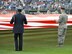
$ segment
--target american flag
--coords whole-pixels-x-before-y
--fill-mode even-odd
[[[40,28],[54,28],[55,26],[55,29],[58,25],[55,20],[58,20],[59,19],[59,15],[61,14],[43,14],[33,15],[25,14],[28,22],[28,24],[23,26],[25,27],[23,28],[27,29]],[[10,30],[14,27],[12,26],[14,25],[10,24],[11,17],[12,19],[13,14],[0,14],[0,30]],[[72,25],[72,15],[68,15],[68,20],[67,24],[68,26]]]

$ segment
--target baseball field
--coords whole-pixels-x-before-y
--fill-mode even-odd
[[[66,37],[65,38],[65,42],[63,47],[58,47],[57,44],[57,28],[47,28],[33,29],[25,29],[24,35],[23,38],[23,44],[24,42],[23,47],[23,51],[15,51],[14,48],[14,43],[13,32],[10,30],[4,30],[0,31],[0,54],[72,54],[72,28],[70,25],[67,30]]]

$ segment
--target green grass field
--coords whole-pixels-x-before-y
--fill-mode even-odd
[[[24,38],[23,36],[24,40],[23,51],[15,51],[14,48],[14,42],[13,35],[12,31],[8,30],[4,31],[0,31],[0,54],[72,54],[72,31],[71,27],[68,27],[67,33],[64,45],[63,47],[57,47],[57,28],[51,28],[37,29],[26,29],[24,34]]]

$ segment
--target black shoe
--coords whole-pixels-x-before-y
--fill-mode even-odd
[[[15,49],[15,51],[19,51],[19,49]]]
[[[21,51],[22,51],[22,49],[18,50]]]
[[[58,47],[63,47],[63,43],[59,43]]]

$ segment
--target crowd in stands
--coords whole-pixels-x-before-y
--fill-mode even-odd
[[[65,8],[65,12],[68,14],[72,14],[72,0],[22,0],[24,1],[20,0],[0,0],[0,10],[12,10],[12,11],[16,10],[16,8],[20,6],[24,8],[22,9],[26,12],[24,13],[31,14],[35,14],[42,13],[55,14],[61,14],[60,8],[63,7]]]

